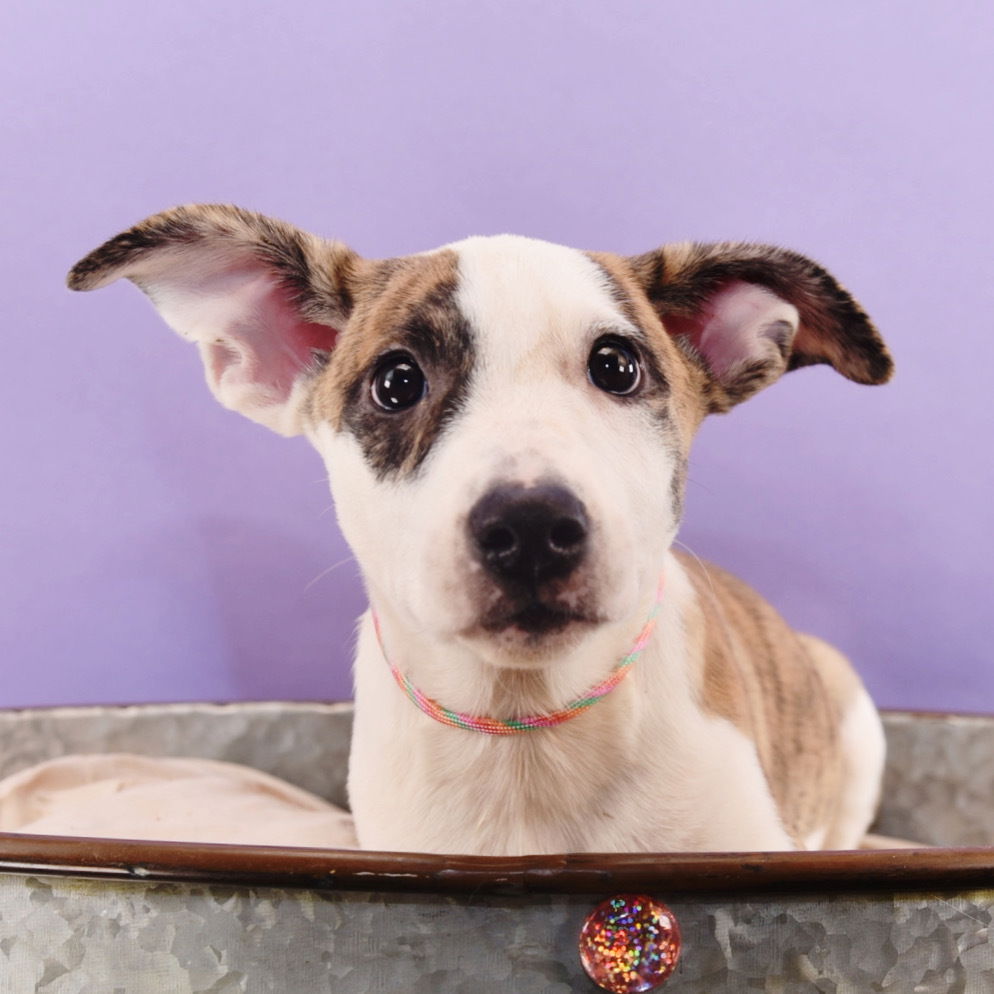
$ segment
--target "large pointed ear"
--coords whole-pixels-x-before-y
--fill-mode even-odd
[[[69,288],[89,291],[126,276],[148,295],[167,323],[185,338],[197,344],[211,390],[222,404],[286,436],[301,432],[301,406],[310,380],[323,366],[352,308],[351,284],[359,257],[342,244],[321,239],[281,222],[231,206],[195,205],[175,208],[153,216],[112,239],[81,260],[68,275]]]
[[[692,360],[702,366],[710,378],[709,410],[722,412],[766,386],[787,371],[810,364],[827,363],[850,380],[875,385],[890,379],[893,363],[881,338],[862,308],[827,271],[801,255],[776,247],[742,243],[675,244],[629,259],[637,279],[667,329]]]

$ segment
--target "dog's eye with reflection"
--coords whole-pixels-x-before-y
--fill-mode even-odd
[[[374,403],[383,410],[389,412],[398,412],[414,406],[423,398],[427,391],[427,379],[418,364],[409,354],[402,352],[394,352],[383,357],[377,366],[371,382],[371,393]]]
[[[593,346],[588,361],[588,375],[591,383],[603,391],[617,395],[630,395],[637,389],[641,381],[641,369],[638,354],[633,345],[620,338],[611,336],[599,339]]]

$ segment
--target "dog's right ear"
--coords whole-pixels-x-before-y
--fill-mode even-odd
[[[352,288],[359,257],[342,244],[317,238],[286,223],[231,206],[195,205],[175,208],[151,217],[105,243],[74,266],[67,279],[70,289],[90,291],[125,276],[147,294],[169,326],[199,347],[210,389],[221,403],[278,432],[290,436],[301,432],[301,405],[310,379],[323,367],[352,308]]]

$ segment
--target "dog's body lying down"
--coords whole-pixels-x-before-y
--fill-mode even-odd
[[[169,324],[199,346],[210,386],[222,403],[284,434],[305,433],[326,461],[342,529],[362,566],[373,611],[362,623],[356,662],[356,715],[348,784],[359,844],[366,848],[504,854],[574,851],[761,850],[858,846],[875,810],[883,760],[883,739],[876,711],[846,660],[825,643],[795,634],[759,596],[726,574],[669,552],[681,515],[690,440],[705,414],[724,411],[797,366],[826,362],[856,382],[883,383],[892,369],[885,347],[859,307],[825,270],[792,252],[751,245],[677,245],[632,258],[582,252],[513,236],[475,239],[403,260],[371,261],[284,224],[233,208],[191,206],[152,217],[89,255],[70,273],[70,286],[89,290],[126,275],[149,295]]]

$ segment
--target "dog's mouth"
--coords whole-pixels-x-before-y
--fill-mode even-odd
[[[490,616],[483,620],[481,627],[490,634],[505,633],[518,631],[530,636],[541,636],[559,633],[576,624],[592,624],[595,619],[582,612],[536,601],[519,608],[501,612]]]
[[[481,613],[475,626],[477,635],[518,643],[525,642],[534,648],[564,634],[573,635],[604,620],[592,606],[590,597],[560,589],[556,591],[520,590],[513,592],[506,592]]]

